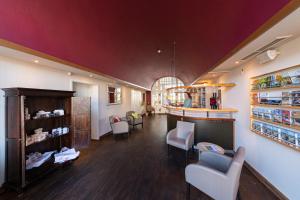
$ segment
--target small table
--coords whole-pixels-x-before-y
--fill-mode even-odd
[[[199,151],[199,154],[204,151],[211,151],[216,152],[220,154],[224,154],[225,152],[225,150],[221,147],[215,144],[206,142],[201,142],[196,145],[196,146]]]

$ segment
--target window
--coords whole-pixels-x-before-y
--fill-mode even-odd
[[[108,86],[108,105],[121,104],[121,87]]]
[[[173,104],[175,104],[179,102],[183,102],[184,100],[184,93],[173,93],[168,95],[166,89],[173,87],[180,86],[184,86],[184,84],[180,79],[173,77],[165,77],[161,78],[154,83],[152,89],[152,99],[153,99],[152,103],[157,112],[163,112],[165,111],[163,107],[162,107],[168,99]]]

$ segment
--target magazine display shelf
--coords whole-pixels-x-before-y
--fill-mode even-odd
[[[251,97],[251,114],[250,121],[251,123],[250,128],[253,133],[297,151],[300,151],[300,65],[297,65],[284,69],[251,78],[251,89],[250,93]]]

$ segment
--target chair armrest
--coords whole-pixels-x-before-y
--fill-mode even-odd
[[[133,122],[134,120],[133,116],[129,115],[126,117],[128,121]]]
[[[129,126],[127,121],[121,121],[119,122],[118,122],[111,124],[112,129],[113,133],[124,133],[129,131]]]
[[[122,116],[121,121],[128,121],[127,117],[123,117]]]
[[[194,142],[194,132],[191,131],[191,133],[190,131],[186,139],[185,144],[188,149],[189,149],[193,146]]]
[[[203,151],[200,156],[200,160],[215,168],[216,169],[221,169],[227,171],[229,168],[232,161],[232,158],[228,156],[220,154],[216,152],[208,151]]]
[[[176,138],[177,133],[177,129],[175,128],[171,130],[167,133],[167,143],[170,139],[175,138]]]
[[[227,176],[223,173],[214,169],[204,166],[197,164],[189,164],[185,169],[185,176],[186,182],[190,183],[191,184],[197,188],[201,188],[203,192],[208,192],[205,190],[216,189],[217,189],[226,185]]]

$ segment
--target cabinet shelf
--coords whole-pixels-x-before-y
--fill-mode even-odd
[[[69,114],[61,116],[47,117],[35,119],[27,119],[26,118],[25,123],[28,122],[42,121],[51,120],[62,119],[72,116]]]
[[[55,159],[53,153],[50,158],[45,161],[41,166],[26,170],[25,172],[26,176],[26,180],[25,184],[26,186],[37,181],[38,180],[42,178],[46,175],[52,172],[53,172],[61,167],[63,167],[73,163],[74,161],[78,159],[78,157],[74,159],[66,161],[67,162],[61,163],[54,163]]]
[[[289,144],[283,141],[278,139],[271,136],[269,136],[258,131],[251,129],[252,132],[267,139],[277,143],[283,145],[296,151],[300,152],[300,147],[295,146],[297,145]]]
[[[36,142],[26,146],[26,148],[31,147],[38,144],[52,140],[57,139],[58,139],[69,134],[70,133],[67,133],[65,134],[52,137],[48,137],[45,139],[38,142]]]
[[[278,126],[279,126],[283,128],[287,128],[292,129],[296,131],[300,131],[300,126],[290,125],[285,124],[281,123],[274,122],[269,120],[264,119],[251,116],[250,118],[254,120],[263,122]]]

